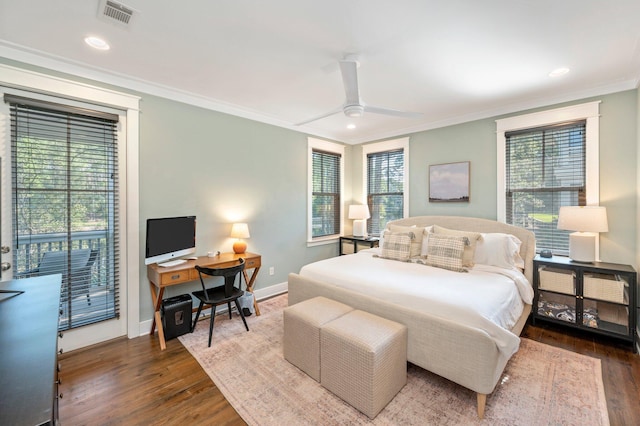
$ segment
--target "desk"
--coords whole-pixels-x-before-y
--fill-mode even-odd
[[[261,255],[252,253],[245,253],[241,254],[231,253],[222,253],[214,257],[202,256],[195,260],[189,260],[185,263],[172,267],[161,267],[156,264],[147,265],[147,275],[149,282],[152,299],[155,311],[150,333],[153,334],[157,325],[161,348],[163,351],[166,347],[166,345],[160,313],[164,291],[166,287],[199,280],[199,275],[195,267],[195,265],[216,268],[232,266],[241,258],[245,258],[245,268],[243,272],[247,291],[253,292],[253,287],[258,273],[261,266]],[[256,315],[260,315],[259,307],[254,296],[254,304]],[[249,276],[247,270],[253,269],[253,273]]]

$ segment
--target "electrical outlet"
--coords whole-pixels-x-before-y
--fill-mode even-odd
[[[270,267],[269,270],[269,275],[272,275],[270,276],[274,275],[275,271],[275,268],[274,267]]]

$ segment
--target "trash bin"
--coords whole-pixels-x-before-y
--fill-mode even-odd
[[[188,294],[181,295],[169,298],[163,300],[161,310],[165,339],[168,340],[190,332],[191,328],[192,300],[191,296]]]
[[[254,297],[253,293],[245,291],[243,295],[238,299],[240,307],[242,310],[244,316],[249,316],[255,313],[254,302]]]

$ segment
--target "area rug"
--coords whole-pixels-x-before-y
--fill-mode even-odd
[[[509,362],[497,387],[487,399],[485,418],[479,421],[476,412],[476,393],[410,364],[407,384],[373,421],[335,396],[282,357],[282,337],[283,333],[282,310],[287,304],[287,296],[283,295],[260,303],[261,315],[246,318],[250,329],[247,333],[237,314],[231,321],[226,314],[216,317],[212,346],[207,349],[208,319],[199,322],[194,333],[180,336],[180,340],[200,364],[242,418],[250,425],[475,425],[609,425],[600,360],[522,338],[520,349]]]

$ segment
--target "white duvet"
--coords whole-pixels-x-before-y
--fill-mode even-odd
[[[533,299],[533,289],[520,270],[512,270],[477,264],[467,274],[413,263],[402,262],[374,257],[380,249],[369,249],[350,255],[332,258],[306,265],[299,271],[302,276],[364,294],[413,309],[451,320],[486,331],[495,341],[501,352],[509,358],[519,348],[519,338],[510,331],[522,314],[525,303],[531,304]]]

